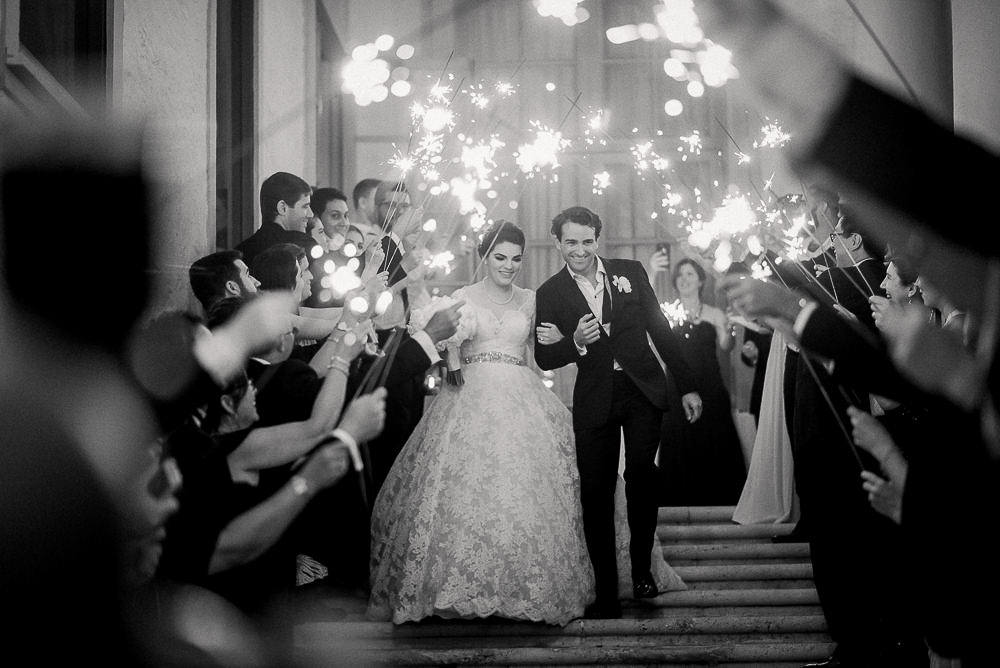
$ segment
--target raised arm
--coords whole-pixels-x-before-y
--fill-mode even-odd
[[[254,560],[275,544],[292,521],[302,510],[315,493],[336,483],[344,476],[350,465],[349,445],[340,441],[335,441],[315,451],[301,468],[280,490],[265,501],[230,521],[221,532],[210,562],[209,573],[214,574]],[[353,401],[339,427],[360,443],[380,434],[384,426],[386,390],[381,389]]]
[[[236,471],[258,470],[288,463],[307,453],[321,441],[338,422],[343,404],[350,362],[356,357],[363,344],[358,336],[353,343],[338,340],[336,351],[330,362],[331,372],[326,375],[314,402],[312,412],[307,420],[286,423],[252,430],[236,450],[230,454],[228,460],[231,470]]]

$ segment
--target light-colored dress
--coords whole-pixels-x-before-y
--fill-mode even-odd
[[[402,623],[431,616],[471,618],[493,616],[561,624],[580,616],[594,597],[594,578],[584,538],[574,440],[569,412],[528,365],[528,343],[533,340],[535,292],[515,287],[512,302],[499,308],[488,301],[482,286],[475,284],[458,290],[452,297],[466,301],[462,317],[472,336],[461,345],[463,386],[443,388],[403,448],[377,498],[373,509],[370,617]],[[671,570],[664,588],[684,588]],[[662,566],[653,568],[662,577]]]
[[[740,524],[793,522],[798,516],[797,499],[794,488],[793,457],[785,417],[783,384],[787,349],[784,337],[776,330],[773,335],[765,375],[758,426],[747,477],[741,496],[733,516],[733,521]]]

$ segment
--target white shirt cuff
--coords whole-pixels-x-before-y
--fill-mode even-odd
[[[586,346],[581,346],[577,344],[576,343],[574,339],[574,344],[576,348],[577,351],[581,357],[586,355],[588,351]]]
[[[793,324],[793,330],[796,336],[801,340],[804,330],[807,325],[808,321],[812,314],[818,307],[818,303],[803,299],[800,303],[802,307]]]
[[[433,365],[442,359],[429,336],[425,331],[421,330],[414,333],[412,337],[421,347],[427,355]]]

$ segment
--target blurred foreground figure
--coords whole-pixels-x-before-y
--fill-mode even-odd
[[[978,221],[993,219],[993,204],[983,197],[928,197],[928,193],[990,193],[1000,169],[1000,158],[927,116],[917,102],[910,105],[861,78],[814,34],[785,16],[777,4],[769,1],[705,0],[698,7],[707,34],[733,50],[742,78],[768,109],[780,115],[798,134],[791,158],[801,178],[829,182],[851,200],[858,224],[869,234],[911,258],[922,282],[930,282],[955,310],[966,311],[981,323],[976,355],[967,354],[961,339],[927,322],[926,314],[915,305],[899,307],[904,315],[893,328],[880,323],[887,350],[875,349],[922,392],[939,401],[947,421],[941,433],[923,434],[919,455],[909,462],[905,477],[892,480],[902,488],[901,506],[889,514],[901,524],[905,549],[900,560],[920,574],[922,602],[918,609],[926,642],[937,654],[962,658],[962,665],[991,665],[996,662],[992,636],[997,614],[980,612],[992,608],[1000,587],[995,564],[999,556],[987,528],[995,522],[1000,475],[1000,366],[996,353],[1000,332],[1000,264],[994,230]],[[975,587],[936,583],[939,573],[961,572]],[[865,447],[864,416],[851,412],[857,445]],[[927,155],[934,155],[947,169],[926,169]],[[835,654],[827,665],[849,665]],[[941,535],[950,536],[947,547],[936,547]],[[856,357],[859,346],[837,363]],[[876,595],[871,604],[882,606]],[[835,318],[826,321],[845,326]]]
[[[0,373],[0,603],[11,654],[29,655],[42,665],[98,661],[105,665],[215,665],[235,659],[250,665],[260,662],[252,640],[219,609],[213,610],[213,646],[203,644],[189,631],[199,623],[182,597],[163,601],[164,620],[146,614],[144,583],[155,568],[163,522],[177,508],[173,494],[180,482],[155,445],[161,431],[144,393],[122,360],[131,330],[148,303],[151,232],[147,188],[142,169],[139,135],[120,127],[96,125],[0,128],[0,340],[5,354]],[[72,214],[43,216],[55,189]],[[73,239],[72,254],[45,244],[46,239]],[[64,267],[57,260],[72,257]]]

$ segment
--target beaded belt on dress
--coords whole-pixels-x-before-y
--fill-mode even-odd
[[[485,362],[496,362],[516,365],[521,366],[526,366],[526,361],[513,355],[499,352],[485,352],[462,358],[463,364],[469,364]]]

